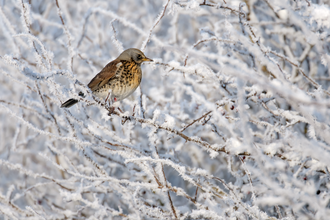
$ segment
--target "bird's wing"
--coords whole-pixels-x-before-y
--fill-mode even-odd
[[[116,74],[121,64],[120,60],[114,60],[106,65],[90,82],[88,85],[88,86],[93,92],[96,90],[100,88],[110,81]]]

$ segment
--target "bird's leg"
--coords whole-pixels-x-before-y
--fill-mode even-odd
[[[108,116],[109,116],[114,113],[115,107],[109,106],[111,107],[106,107],[106,108],[108,111]]]
[[[110,101],[112,101],[110,97],[111,97],[112,91],[110,88],[107,96],[105,100],[105,104],[107,104],[108,103],[110,107],[112,104],[112,102]],[[108,102],[109,100],[109,104]]]
[[[114,112],[115,108],[116,107],[112,107],[112,101],[111,99],[112,91],[110,88],[107,96],[105,100],[105,107],[109,112],[108,116],[109,114],[109,116]]]
[[[127,120],[131,120],[130,116],[122,116],[123,120],[122,118],[122,125],[126,123]],[[135,111],[136,105],[134,105],[133,110],[132,117],[136,116],[135,115]],[[124,113],[122,111],[118,106],[118,110],[119,110],[122,112],[120,113]]]
[[[136,105],[134,105],[133,110],[132,116],[135,116],[135,109]]]
[[[125,124],[125,123],[127,120],[131,120],[129,116],[123,116],[122,123],[122,125]],[[135,115],[135,109],[136,105],[134,105],[133,110],[132,116],[134,117]],[[120,113],[124,113],[122,111],[118,106],[118,110],[119,110],[122,112]]]

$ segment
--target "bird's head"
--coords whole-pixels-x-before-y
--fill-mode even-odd
[[[143,52],[138,49],[134,48],[130,48],[122,52],[117,59],[122,60],[133,61],[138,64],[141,64],[142,62],[149,61],[154,61],[151,59],[146,57]]]

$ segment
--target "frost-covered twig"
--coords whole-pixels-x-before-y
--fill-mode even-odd
[[[209,115],[209,114],[213,112],[211,111],[208,112],[204,114],[200,117],[194,120],[190,123],[188,125],[184,126],[185,127],[181,129],[181,133],[182,132],[195,123],[200,121],[202,119]]]
[[[117,39],[117,33],[116,31],[113,23],[117,20],[115,19],[111,21],[111,25],[113,33],[112,37],[111,37],[119,53],[120,53],[124,50],[123,47],[122,43]]]
[[[226,189],[230,190],[228,191],[232,191],[231,192],[235,198],[236,201],[234,202],[236,202],[246,210],[250,216],[254,217],[256,219],[260,219],[253,213],[241,202],[240,201],[238,197],[232,188],[228,185],[221,179],[217,177],[213,177],[213,179],[218,181],[222,183]]]
[[[328,77],[330,56],[329,35],[330,6],[307,0],[292,2],[284,0],[280,3],[267,0],[238,2],[201,0],[193,1],[132,1],[124,6],[119,0],[75,3],[70,1],[20,1],[7,1],[0,10],[0,29],[3,34],[0,43],[0,116],[0,166],[2,175],[0,199],[0,213],[9,219],[33,218],[84,219],[122,218],[129,219],[202,219],[294,219],[309,218],[326,219],[329,215],[328,176],[330,151],[329,92],[330,81]],[[148,45],[147,56],[157,61],[143,67],[143,82],[135,95],[115,104],[120,110],[110,115],[103,100],[93,96],[87,84],[109,59],[116,56],[126,47],[132,47],[139,43],[144,51]],[[70,108],[60,108],[60,103],[68,98],[78,99],[80,103]],[[81,97],[77,94],[81,91],[87,96]],[[76,60],[74,46],[78,51]]]
[[[86,35],[86,26],[89,19],[92,14],[89,10],[84,17],[84,21],[82,29],[82,33],[77,45],[77,48],[79,48],[82,42],[85,37],[89,39]],[[64,24],[64,28],[65,27],[63,19],[61,15],[60,16],[62,23],[63,26]],[[58,3],[57,1],[59,0],[56,0],[57,5]]]
[[[160,21],[164,16],[168,5],[170,1],[171,0],[168,0],[166,4],[165,4],[163,9],[162,11],[157,18],[154,23],[152,27],[149,32],[149,34],[147,38],[143,43],[141,47],[141,51],[144,51],[147,45],[150,40],[151,35],[153,31]]]
[[[117,112],[116,114],[120,115],[119,116],[124,118],[128,118],[128,120],[134,120],[143,124],[151,125],[152,126],[158,129],[160,129],[165,130],[169,132],[177,135],[181,137],[187,141],[193,142],[198,144],[199,145],[204,147],[208,150],[219,151],[225,152],[225,150],[221,148],[222,149],[215,148],[213,147],[208,143],[195,138],[192,138],[187,136],[181,132],[175,129],[165,126],[160,125],[152,122],[151,120],[147,119],[139,118],[131,116],[128,117]]]
[[[193,49],[199,45],[199,44],[212,41],[216,41],[223,42],[229,44],[233,44],[237,43],[231,40],[225,39],[220,39],[215,36],[207,39],[204,39],[200,40],[193,45],[192,49]],[[184,60],[184,66],[188,65],[187,64],[188,54],[187,54]]]
[[[170,193],[168,190],[167,193],[170,204],[173,214],[176,219],[178,218],[175,208],[173,204],[172,199],[170,195]],[[168,187],[166,176],[164,170],[163,164],[161,163],[162,172],[165,183],[165,186]],[[156,146],[155,145],[155,149],[158,159],[159,157],[158,151]]]
[[[57,12],[63,26],[63,29],[67,37],[68,43],[68,51],[69,55],[68,70],[69,68],[72,72],[73,70],[73,64],[74,50],[72,46],[72,38],[70,33],[66,25],[65,24],[64,20],[62,16],[62,12],[58,2],[58,0],[55,0],[56,5],[57,9]]]
[[[57,128],[58,133],[61,134],[61,130],[60,129],[57,121],[56,118],[53,113],[49,110],[47,105],[46,104],[44,99],[40,91],[40,89],[38,83],[39,82],[35,82],[36,87],[40,98],[41,98],[43,104],[46,111],[51,117],[53,119],[55,124]]]

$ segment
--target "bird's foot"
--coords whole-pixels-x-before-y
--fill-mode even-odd
[[[131,120],[131,116],[122,116],[122,121],[121,122],[123,126],[126,122],[126,121],[130,120],[129,121]]]
[[[109,117],[111,114],[115,114],[120,115],[117,111],[116,113],[115,110],[119,110],[119,111],[122,115],[124,113],[119,107],[107,106],[106,107],[107,111],[108,109],[108,113]]]
[[[110,106],[106,106],[106,108],[108,111],[108,116],[111,116],[114,112],[115,114],[115,107]]]

